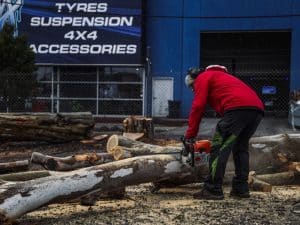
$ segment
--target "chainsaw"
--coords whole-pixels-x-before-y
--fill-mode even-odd
[[[199,140],[195,141],[194,139],[190,139],[180,138],[183,143],[183,147],[181,153],[182,162],[187,164],[191,166],[191,167],[204,165],[209,163],[210,154],[211,150],[211,142],[208,140]]]

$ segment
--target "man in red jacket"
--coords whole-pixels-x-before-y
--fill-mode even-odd
[[[204,188],[199,192],[196,193],[192,196],[197,199],[223,199],[224,197],[222,186],[226,165],[230,154],[232,151],[235,168],[235,175],[232,181],[232,185],[231,196],[246,198],[250,197],[248,184],[247,182],[249,170],[249,155],[248,148],[249,140],[256,130],[263,116],[264,107],[262,102],[253,90],[239,79],[229,74],[226,67],[218,65],[212,65],[203,70],[188,74],[185,79],[186,85],[192,89],[194,93],[194,97],[189,117],[188,128],[185,134],[185,138],[188,142],[196,137],[198,132],[200,123],[207,103],[223,118],[217,123],[215,134],[212,141],[212,149],[209,164],[209,175],[204,184]]]

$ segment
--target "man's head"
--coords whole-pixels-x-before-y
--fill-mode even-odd
[[[200,68],[190,68],[188,71],[186,76],[185,77],[185,83],[187,87],[193,89],[193,85],[196,78],[200,73],[204,71],[204,69]]]

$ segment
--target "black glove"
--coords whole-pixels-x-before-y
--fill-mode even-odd
[[[186,156],[191,152],[193,151],[193,145],[195,141],[194,138],[188,138],[182,137],[181,139],[183,143],[184,147],[182,151],[182,155]]]

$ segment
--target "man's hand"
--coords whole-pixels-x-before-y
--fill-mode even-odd
[[[195,141],[194,138],[188,138],[182,137],[181,139],[183,143],[184,147],[183,152],[182,150],[182,155],[186,156],[191,152],[193,151],[193,145]]]

